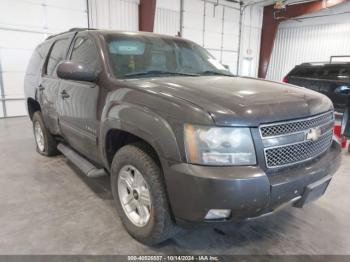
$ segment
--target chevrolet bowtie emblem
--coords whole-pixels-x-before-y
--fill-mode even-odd
[[[317,127],[315,128],[311,128],[306,134],[306,140],[316,141],[320,138],[321,134],[321,128]]]

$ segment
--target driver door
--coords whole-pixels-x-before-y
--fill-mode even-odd
[[[101,114],[98,105],[104,104],[100,100],[101,87],[96,83],[82,81],[78,81],[62,79],[60,87],[61,100],[59,112],[59,121],[61,131],[65,139],[69,142],[70,146],[89,159],[96,163],[100,163],[98,151],[98,146],[97,135],[99,131],[100,119]],[[98,60],[98,56],[97,49],[94,42],[85,34],[78,34],[74,40],[72,45],[72,49],[69,60],[84,65],[84,67],[99,71],[100,66]]]

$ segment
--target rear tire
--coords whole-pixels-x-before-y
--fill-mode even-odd
[[[162,242],[172,237],[179,232],[179,228],[174,223],[172,219],[163,181],[162,172],[160,165],[151,147],[144,143],[136,143],[122,147],[115,155],[112,163],[111,172],[111,183],[112,191],[116,208],[124,226],[131,236],[140,242],[149,245],[154,245]],[[149,194],[149,205],[145,206],[147,209],[139,213],[137,203],[142,201],[138,196],[135,184],[140,174],[145,182],[143,187]],[[139,220],[137,218],[138,212],[141,218],[145,211],[147,215],[145,219]],[[126,182],[125,176],[131,171],[130,182]],[[129,206],[130,201],[135,201],[134,209]],[[138,224],[137,220],[143,222]],[[123,204],[120,199],[122,197]]]
[[[32,119],[34,136],[36,143],[36,148],[38,153],[42,155],[49,156],[53,156],[58,154],[57,145],[57,143],[55,139],[46,127],[43,120],[42,115],[40,111],[36,111],[38,112],[35,112]]]

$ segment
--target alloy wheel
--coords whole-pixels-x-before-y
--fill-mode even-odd
[[[126,165],[121,168],[119,172],[118,179],[118,193],[120,202],[123,209],[125,213],[128,218],[135,226],[139,227],[143,227],[149,222],[151,215],[152,206],[149,188],[143,176],[140,171],[131,165]]]
[[[45,149],[44,136],[40,123],[37,120],[34,124],[34,132],[36,143],[38,147],[38,149],[42,152],[44,152]]]

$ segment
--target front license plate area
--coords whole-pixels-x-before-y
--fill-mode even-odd
[[[329,184],[332,177],[330,176],[326,176],[326,177],[307,186],[301,199],[297,202],[295,204],[296,207],[302,207],[307,204],[317,199],[322,196],[325,192]]]

